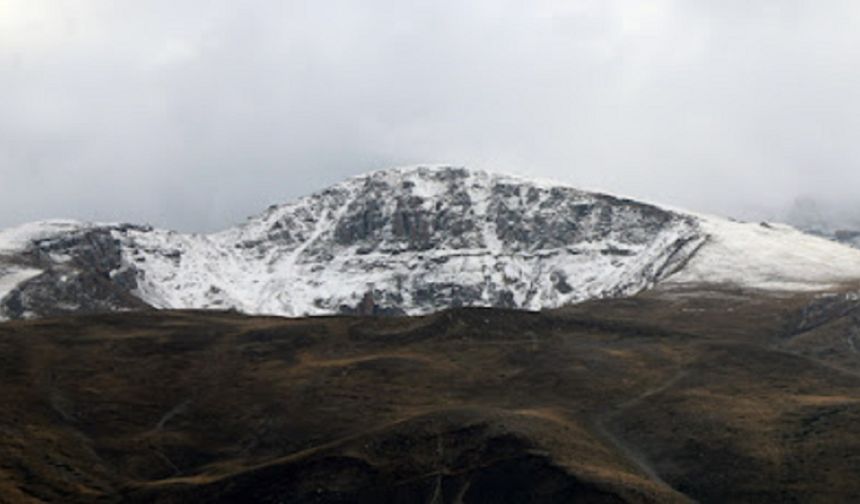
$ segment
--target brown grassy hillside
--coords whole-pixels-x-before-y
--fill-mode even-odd
[[[860,312],[857,303],[841,297],[767,296],[739,292],[649,293],[632,299],[594,302],[541,314],[485,309],[459,309],[419,318],[317,318],[292,320],[210,312],[140,312],[0,324],[0,502],[676,502],[846,502],[860,500],[860,359],[853,348]]]

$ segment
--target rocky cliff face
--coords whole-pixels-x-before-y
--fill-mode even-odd
[[[232,308],[250,313],[293,315],[341,313],[424,313],[453,306],[489,306],[538,309],[595,298],[630,294],[653,285],[683,264],[706,238],[694,218],[630,200],[465,169],[444,167],[386,170],[358,177],[294,202],[273,207],[237,227],[211,235],[188,235],[133,225],[91,225],[64,222],[38,223],[0,233],[0,280],[0,314],[10,319],[68,312],[134,308]]]
[[[70,226],[58,225],[53,231],[34,237],[16,254],[0,253],[0,277],[5,270],[7,277],[0,279],[0,315],[6,318],[26,318],[34,316],[60,315],[81,312],[94,312],[148,307],[146,303],[132,294],[136,287],[136,271],[123,267],[123,244],[114,237],[114,233],[123,231],[123,226],[104,227]],[[17,285],[9,285],[8,277],[14,277],[17,272],[22,281]],[[4,278],[8,286],[4,290],[2,285]]]

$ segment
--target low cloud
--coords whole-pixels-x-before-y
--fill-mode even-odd
[[[177,229],[203,231],[223,228],[274,203],[288,200],[361,172],[395,165],[445,162],[546,178],[708,212],[753,216],[774,214],[802,196],[850,208],[860,183],[860,34],[851,24],[860,14],[857,2],[743,1],[590,1],[365,2],[159,1],[148,2],[0,0],[0,227],[48,217],[147,222]]]

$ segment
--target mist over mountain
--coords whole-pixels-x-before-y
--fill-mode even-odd
[[[795,200],[791,206],[781,214],[781,220],[791,224],[805,231],[827,237],[852,246],[860,248],[860,204],[835,201],[810,197],[803,197]]]

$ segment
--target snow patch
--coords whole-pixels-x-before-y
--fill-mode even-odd
[[[0,254],[8,254],[20,252],[27,248],[29,245],[35,241],[79,230],[87,227],[87,224],[71,220],[48,220],[25,224],[4,230],[0,230]]]
[[[21,284],[41,274],[42,270],[32,268],[28,268],[9,266],[0,266],[0,302]],[[5,320],[1,310],[0,312],[0,320]]]
[[[690,261],[684,269],[668,279],[667,284],[699,283],[728,284],[757,289],[777,291],[811,291],[832,289],[846,282],[860,279],[860,251],[825,239],[803,233],[788,225],[765,223],[744,223],[711,217],[700,217],[700,226],[709,237],[708,241]]]

